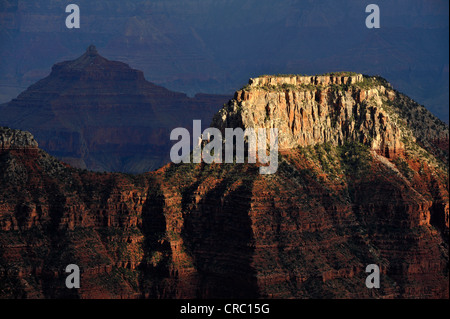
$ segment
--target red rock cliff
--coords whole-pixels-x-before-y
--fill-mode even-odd
[[[6,297],[51,298],[63,297],[186,298],[256,297],[283,298],[448,298],[448,229],[449,224],[448,177],[448,150],[438,147],[437,138],[448,143],[448,126],[435,120],[431,114],[378,79],[372,80],[350,75],[333,87],[336,77],[302,77],[315,83],[266,86],[255,79],[218,113],[213,122],[220,128],[281,126],[282,136],[279,166],[275,175],[260,175],[256,164],[170,164],[154,172],[138,176],[86,172],[64,165],[37,148],[30,138],[25,138],[26,151],[3,147],[0,154],[0,296]],[[65,286],[64,266],[71,263],[79,265],[82,271],[81,290],[68,290]],[[373,263],[378,264],[382,272],[380,289],[367,290],[365,267]],[[11,136],[30,136],[18,131],[5,130],[0,141],[12,141]]]

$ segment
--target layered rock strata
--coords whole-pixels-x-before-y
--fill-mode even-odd
[[[28,133],[1,129],[0,140],[4,146],[0,152],[0,297],[53,298],[69,297],[78,298],[449,298],[448,242],[449,218],[448,151],[440,146],[448,142],[448,126],[436,120],[429,112],[394,90],[384,80],[351,75],[334,88],[337,78],[325,76],[307,88],[303,82],[291,87],[276,77],[254,80],[220,111],[212,123],[218,127],[268,127],[279,125],[281,129],[279,168],[274,175],[260,175],[257,164],[169,164],[154,172],[136,176],[82,171],[63,164],[39,149]],[[78,264],[82,272],[80,290],[68,290],[65,286],[65,265]],[[367,264],[377,264],[381,271],[381,289],[368,289],[365,284]],[[317,77],[306,77],[306,82]]]

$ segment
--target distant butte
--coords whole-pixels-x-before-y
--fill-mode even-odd
[[[183,93],[174,92],[145,80],[143,73],[122,62],[108,60],[99,54],[95,46],[91,44],[83,55],[73,60],[56,63],[53,67],[50,75],[32,85],[13,100],[0,106],[1,116],[0,125],[30,131],[35,137],[40,146],[51,154],[77,167],[100,171],[117,171],[138,173],[156,169],[169,161],[170,139],[170,130],[180,126],[189,127],[194,119],[200,119],[205,123],[210,123],[215,112],[232,97],[225,95],[199,94],[192,98]]]

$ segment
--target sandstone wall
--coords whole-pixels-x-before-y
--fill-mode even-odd
[[[320,143],[330,143],[334,145],[341,145],[347,141],[356,141],[367,145],[381,153],[390,156],[403,151],[402,134],[401,128],[390,120],[390,115],[382,107],[392,93],[382,86],[365,89],[354,86],[343,87],[342,84],[360,83],[363,79],[363,75],[359,75],[344,77],[331,76],[263,77],[250,80],[249,88],[236,92],[235,98],[217,114],[213,120],[212,125],[223,130],[227,127],[253,127],[278,128],[279,134],[279,149],[289,149],[298,146],[314,145]],[[301,84],[311,84],[313,87],[302,88]],[[277,87],[267,89],[266,85],[274,85]],[[283,87],[286,83],[293,87]]]

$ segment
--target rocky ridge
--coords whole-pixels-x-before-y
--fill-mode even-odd
[[[431,115],[378,79],[350,75],[343,84],[334,86],[337,78],[328,76],[303,78],[314,83],[288,84],[278,77],[251,80],[249,86],[238,92],[212,121],[218,127],[262,127],[281,126],[282,143],[278,171],[272,175],[260,175],[256,164],[169,164],[154,172],[136,176],[82,171],[65,165],[42,151],[8,149],[0,153],[0,296],[35,298],[407,298],[448,298],[448,231],[449,227],[448,166],[439,156],[447,154],[442,146],[448,138],[448,127],[439,123],[422,131],[423,124],[415,124],[423,115],[426,123],[434,119]],[[66,290],[64,266],[75,262],[82,270],[82,289]],[[365,288],[365,266],[373,263],[380,265],[383,286],[375,291]],[[321,127],[326,133],[314,132],[316,126]]]
[[[279,128],[279,148],[284,149],[326,143],[341,145],[348,141],[359,142],[388,157],[392,157],[406,149],[405,143],[415,143],[417,137],[421,144],[432,150],[431,144],[441,143],[448,145],[448,127],[424,108],[393,89],[389,83],[382,78],[365,76],[348,72],[342,72],[319,76],[264,76],[249,80],[249,84],[237,92],[231,101],[215,115],[212,125],[222,130],[227,127]],[[442,147],[441,158],[448,161],[448,148]],[[410,105],[414,105],[413,111],[406,108]]]

